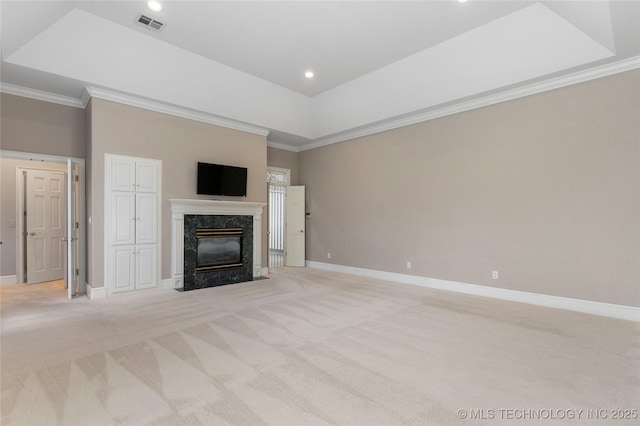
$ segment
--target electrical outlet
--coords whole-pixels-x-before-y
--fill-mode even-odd
[[[411,269],[412,268],[412,264],[411,261],[407,261],[406,264],[407,269]]]
[[[331,254],[329,251],[327,254],[327,258],[330,259],[331,259]]]
[[[492,274],[492,278],[497,280],[498,278],[499,280],[499,275],[498,271],[493,271]]]

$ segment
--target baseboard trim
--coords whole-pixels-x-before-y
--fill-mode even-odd
[[[165,279],[161,280],[161,283],[160,288],[165,289],[173,289],[173,282],[171,278],[167,279]]]
[[[259,274],[263,277],[268,277],[269,275],[269,271],[268,267],[264,267],[262,268],[261,269],[261,274]]]
[[[89,284],[87,282],[86,287],[86,292],[87,296],[90,300],[94,300],[106,298],[106,291],[105,287],[93,287]]]
[[[0,285],[10,285],[17,284],[17,279],[16,275],[8,275],[6,276],[0,276]]]
[[[534,293],[485,286],[430,278],[382,271],[311,261],[306,261],[306,267],[344,273],[361,276],[436,289],[523,303],[547,307],[567,310],[626,320],[640,322],[640,308],[631,306],[613,304]]]

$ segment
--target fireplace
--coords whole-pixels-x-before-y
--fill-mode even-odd
[[[169,199],[172,216],[171,249],[171,288],[190,290],[253,280],[267,273],[266,268],[262,268],[261,263],[262,252],[261,247],[262,218],[264,203],[237,201]],[[214,268],[207,270],[197,271],[198,265],[198,230],[229,229],[242,228],[241,261],[242,265],[238,267]],[[220,266],[213,263],[207,266]]]
[[[243,232],[242,228],[200,228],[196,230],[197,247],[196,252],[196,272],[200,272],[207,271],[241,267],[243,266],[242,256],[243,240]]]
[[[246,215],[193,215],[185,214],[184,219],[184,250],[184,290],[191,290],[249,281],[253,280],[253,217]]]

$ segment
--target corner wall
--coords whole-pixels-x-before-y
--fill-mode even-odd
[[[90,127],[91,143],[88,149],[90,153],[91,195],[88,212],[91,216],[90,241],[92,247],[89,283],[94,288],[104,286],[104,229],[105,225],[104,208],[104,154],[107,153],[162,160],[162,279],[170,278],[171,271],[171,216],[168,198],[197,199],[223,199],[267,203],[267,187],[266,182],[267,156],[266,137],[225,128],[94,98],[90,105]],[[247,197],[212,197],[196,195],[196,166],[198,161],[248,167]],[[266,267],[267,249],[263,246],[262,263]],[[263,241],[266,241],[266,220],[263,214]]]
[[[4,150],[65,157],[85,158],[86,129],[85,110],[77,108],[4,93],[0,93],[0,149]],[[16,230],[14,226],[16,221],[15,188],[15,167],[19,166],[29,168],[60,168],[59,164],[46,164],[39,161],[14,160],[3,158],[0,160],[1,186],[1,193],[0,238],[2,242],[2,258],[0,262],[0,276],[15,275]]]
[[[299,183],[307,187],[307,260],[616,304],[640,307],[640,70],[628,72],[415,125],[299,153]],[[500,271],[498,281],[491,278],[492,270]]]
[[[83,109],[2,93],[0,93],[1,111],[1,122],[0,131],[1,149],[7,150],[81,158],[85,158],[85,113]]]
[[[290,185],[297,185],[298,179],[298,153],[271,147],[267,147],[267,162],[268,166],[289,169],[291,172],[290,180],[291,179]]]

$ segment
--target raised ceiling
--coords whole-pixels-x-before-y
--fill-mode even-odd
[[[168,111],[185,111],[193,117],[209,117],[221,124],[267,132],[273,144],[294,149],[303,149],[435,116],[460,104],[471,105],[478,99],[500,99],[500,93],[544,82],[593,70],[591,78],[640,66],[640,1],[558,1],[552,2],[471,0],[466,3],[447,1],[310,2],[164,1],[162,13],[151,12],[144,1],[15,1],[0,1],[3,91],[30,89],[80,99],[86,86],[92,95]],[[135,23],[141,12],[166,24],[160,32],[151,31]],[[317,76],[310,80],[302,74],[310,68]]]

